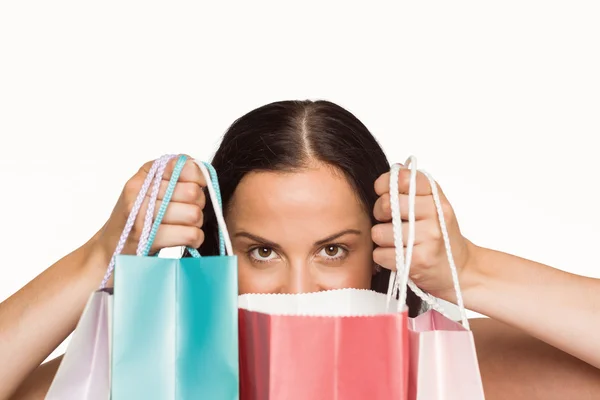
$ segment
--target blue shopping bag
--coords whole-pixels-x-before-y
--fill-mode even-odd
[[[231,244],[221,211],[216,176],[212,167],[196,161],[205,176],[220,227],[221,255],[201,257],[195,249],[189,249],[194,258],[171,259],[148,256],[149,250],[166,209],[186,159],[183,155],[177,162],[166,193],[143,250],[135,256],[121,255],[116,257],[112,318],[111,400],[187,400],[192,399],[235,400],[239,399],[238,344],[238,319],[237,298],[238,294],[237,259],[233,254]]]

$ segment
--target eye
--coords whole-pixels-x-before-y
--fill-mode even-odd
[[[277,258],[277,253],[272,249],[268,247],[259,247],[252,249],[250,252],[250,256],[257,261],[262,262],[267,262]]]
[[[326,259],[333,260],[337,259],[342,258],[346,255],[347,251],[345,249],[338,245],[325,245],[327,246],[323,247],[319,253],[319,256],[324,258]]]

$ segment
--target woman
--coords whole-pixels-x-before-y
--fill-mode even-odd
[[[389,202],[389,165],[381,148],[365,126],[349,112],[330,102],[276,102],[253,111],[234,122],[226,134],[212,162],[219,175],[226,220],[239,263],[239,292],[305,292],[344,287],[371,288],[385,293],[390,270],[395,266]],[[565,318],[577,318],[587,310],[582,303],[572,309],[556,303],[578,301],[575,286],[591,287],[595,285],[547,267],[475,246],[462,236],[449,202],[442,196],[444,210],[467,307],[498,319],[485,319],[472,321],[487,399],[586,398],[600,392],[600,371],[566,352],[599,366],[599,354],[593,354],[591,335],[572,344],[573,332]],[[136,196],[149,168],[149,162],[127,183],[105,227],[80,248],[57,262],[0,306],[0,357],[5,361],[0,367],[0,398],[43,399],[60,359],[38,366],[72,332],[90,293],[97,288]],[[217,253],[217,233],[211,207],[205,207],[204,179],[191,161],[184,169],[152,251],[171,246],[195,246],[205,255]],[[430,189],[423,175],[418,180],[416,239],[411,277],[421,288],[439,297],[454,301],[446,261]],[[531,273],[547,277],[547,283],[561,285],[561,297],[527,280]],[[529,306],[546,299],[542,306],[553,305],[562,322],[554,322],[538,308],[534,316]],[[134,253],[141,222],[137,222],[125,253]],[[401,201],[406,202],[408,176],[404,170],[400,178]],[[421,304],[411,292],[409,299],[410,315],[417,315]],[[530,335],[554,344],[566,353],[550,346]],[[167,186],[163,180],[161,195]]]

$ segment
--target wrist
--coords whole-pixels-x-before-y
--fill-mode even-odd
[[[484,287],[489,275],[486,266],[485,260],[488,249],[478,246],[467,240],[467,256],[465,264],[459,275],[459,280],[463,297],[463,301],[465,302],[465,307],[469,308],[473,297],[473,293],[477,292],[479,288]]]
[[[105,272],[112,256],[112,252],[107,249],[102,240],[102,236],[104,228],[103,228],[95,234],[91,239],[78,249],[77,251],[81,253],[82,261],[81,265],[86,275],[88,275],[101,278]]]
[[[478,289],[485,286],[485,283],[488,279],[488,273],[485,260],[488,249],[478,246],[466,239],[465,240],[465,255],[461,266],[457,265],[458,280],[465,307],[470,309],[471,300]],[[445,290],[439,293],[434,294],[436,297],[455,304],[457,303],[457,299],[454,285],[452,285]]]

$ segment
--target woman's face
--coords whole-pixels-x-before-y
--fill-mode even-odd
[[[373,271],[371,229],[371,220],[351,186],[341,173],[323,164],[316,164],[310,168],[296,172],[257,172],[248,174],[241,180],[231,200],[226,220],[239,265],[239,293],[291,293],[312,292],[338,288],[369,288]]]

